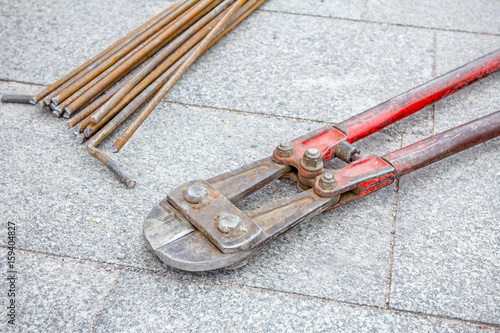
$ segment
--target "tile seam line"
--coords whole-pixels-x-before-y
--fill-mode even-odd
[[[303,123],[334,126],[337,122],[328,121],[313,119],[299,117],[295,117],[271,114],[264,113],[245,110],[231,109],[214,106],[209,106],[186,103],[175,102],[173,101],[163,100],[159,103],[162,105],[171,105],[188,107],[192,107],[198,109],[211,109],[217,112],[228,112],[236,114],[256,116],[261,118],[272,119],[286,120],[290,121]],[[0,83],[13,83],[20,84],[28,86],[34,86],[45,87],[45,85],[36,83],[27,82],[3,79],[0,78]],[[383,128],[377,132],[392,136],[393,131],[398,134],[405,134],[406,132],[395,131],[390,129]]]
[[[101,317],[101,316],[105,309],[111,296],[117,285],[122,273],[122,271],[119,271],[115,280],[114,280],[112,285],[108,291],[102,305],[96,315],[95,319],[90,328],[88,332],[92,333],[96,331],[97,325]]]
[[[394,181],[395,187],[394,185],[392,216],[390,229],[389,242],[389,252],[387,264],[387,274],[385,291],[384,296],[384,300],[385,308],[389,309],[390,307],[391,294],[393,270],[394,264],[394,254],[395,248],[397,215],[399,199],[399,191],[400,179],[399,177]],[[404,135],[400,135],[400,148],[404,147],[403,146],[403,139]]]
[[[485,331],[500,332],[500,324],[464,319],[456,317],[432,314],[417,311],[394,308],[388,308],[372,305],[331,299],[292,292],[283,291],[267,288],[227,283],[219,283],[203,278],[198,278],[191,276],[184,276],[174,272],[162,272],[130,265],[103,262],[89,259],[79,258],[44,252],[16,248],[17,251],[27,254],[68,262],[90,266],[100,266],[112,269],[110,271],[124,271],[137,274],[143,274],[158,277],[162,277],[181,282],[186,280],[192,283],[223,288],[228,288],[238,290],[246,290],[268,294],[320,303],[353,308],[359,308],[385,314],[392,314],[426,320],[432,319],[432,320],[445,323],[473,327],[480,325],[486,325]],[[5,245],[0,245],[0,249],[8,249]],[[117,282],[120,274],[115,281]]]
[[[265,9],[258,9],[257,12],[265,12],[286,15],[302,16],[307,17],[311,17],[323,19],[327,19],[360,23],[378,25],[384,25],[417,29],[445,32],[465,33],[476,35],[480,35],[495,36],[500,37],[500,33],[478,32],[465,30],[451,29],[430,27],[397,23],[377,21],[365,20],[350,18],[339,17],[329,16],[324,16],[312,14],[299,13],[287,12],[275,10]]]

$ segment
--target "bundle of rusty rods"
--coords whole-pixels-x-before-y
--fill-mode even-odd
[[[27,103],[35,104],[41,109],[51,111],[55,116],[69,118],[68,125],[73,130],[80,144],[87,141],[87,151],[103,163],[123,182],[131,189],[136,184],[107,154],[95,147],[123,122],[144,105],[136,117],[111,148],[111,152],[118,152],[198,57],[262,4],[266,0],[186,0],[175,3],[154,17],[34,96],[10,95],[2,95],[2,102]]]

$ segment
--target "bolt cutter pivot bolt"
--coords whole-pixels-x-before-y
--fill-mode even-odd
[[[309,171],[315,171],[319,170],[323,167],[322,158],[321,154],[319,150],[315,148],[311,148],[307,149],[303,157],[302,162],[302,166],[304,170]]]
[[[319,184],[323,189],[328,190],[332,190],[335,188],[336,184],[336,180],[335,176],[331,173],[329,172],[325,172],[320,178]]]
[[[190,186],[186,191],[184,194],[184,199],[188,202],[192,204],[196,204],[200,203],[204,196],[208,195],[208,190],[205,188],[201,186]]]
[[[217,229],[221,232],[226,234],[231,232],[236,229],[241,227],[243,223],[242,219],[239,217],[235,215],[231,214],[223,214],[218,218],[217,225]]]
[[[292,156],[293,152],[293,148],[291,144],[287,142],[285,143],[280,143],[276,148],[276,153],[279,157],[283,157],[283,158]]]

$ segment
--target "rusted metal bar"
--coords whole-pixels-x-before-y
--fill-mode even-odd
[[[138,128],[151,113],[170,90],[178,81],[182,76],[196,60],[200,56],[207,50],[220,32],[225,28],[225,25],[237,11],[247,0],[239,0],[234,3],[215,26],[207,35],[193,50],[193,52],[172,75],[162,88],[157,93],[134,120],[120,137],[113,145],[113,151],[116,152],[120,150],[123,146],[135,132]]]
[[[96,99],[92,103],[88,105],[82,110],[72,117],[67,123],[70,128],[74,126],[79,122],[92,113],[96,110],[108,100],[126,83],[123,81],[114,86]],[[63,116],[66,118],[68,118],[75,113],[66,115],[66,110]]]
[[[139,45],[164,27],[169,25],[169,28],[164,31],[156,38],[141,50],[136,53],[134,59],[138,59],[142,57],[167,38],[178,28],[188,21],[206,6],[210,1],[204,0],[200,3],[194,0],[190,0],[180,6],[166,17],[125,46],[102,63],[65,89],[52,99],[52,102],[57,105],[70,96],[84,85],[132,51]],[[185,13],[183,12],[189,10]]]
[[[99,79],[95,78],[91,83],[87,84],[88,89],[83,88],[63,102],[68,109],[68,113],[79,108],[92,98],[99,94],[110,85],[129,73],[133,69],[140,65],[145,61],[153,62],[154,58],[149,57],[170,42],[202,17],[222,0],[215,0],[179,28],[177,26],[179,22],[174,22],[163,30],[155,38],[151,39],[141,47],[128,54],[124,59],[107,69],[105,75],[101,74]],[[173,32],[160,43],[153,42],[168,29]],[[68,99],[72,98],[76,94],[80,95],[70,102],[71,104],[67,103]],[[184,20],[183,16],[180,20]],[[84,90],[81,94],[82,89]]]
[[[44,89],[33,97],[30,101],[31,104],[35,104],[79,73],[83,71],[88,71],[95,68],[99,60],[103,60],[105,56],[113,54],[131,41],[138,35],[150,28],[182,4],[185,1],[181,1],[173,4],[163,11],[158,14],[148,21],[132,31],[110,46],[75,69]]]
[[[104,164],[113,174],[130,188],[135,187],[135,181],[131,179],[126,172],[122,169],[106,154],[96,147],[106,136],[120,124],[119,119],[114,120],[116,117],[109,122],[87,142],[87,149],[89,153]],[[250,0],[238,10],[222,33],[215,38],[209,46],[210,47],[227,33],[262,4],[266,0]],[[117,116],[117,117],[121,115],[121,111]],[[185,57],[190,55],[188,52]],[[179,61],[183,62],[184,58]]]
[[[397,172],[398,176],[404,175],[473,146],[491,139],[500,135],[500,110],[491,114],[425,139],[390,153],[382,156],[386,160],[394,166]]]
[[[30,104],[30,99],[34,96],[30,95],[25,95],[7,94],[3,94],[1,98],[1,102],[6,103],[11,103]]]
[[[164,82],[170,77],[175,70],[179,68],[188,55],[186,55],[179,60],[159,77],[156,81],[146,87],[145,85],[136,85],[125,97],[120,100],[118,104],[97,123],[92,123],[91,120],[93,115],[86,118],[80,124],[80,128],[84,128],[85,135],[88,138],[112,120],[116,122],[116,126],[108,127],[109,133],[125,120],[139,108],[159,90]],[[113,119],[119,113],[120,117]]]
[[[337,125],[338,128],[348,135],[350,142],[354,142],[363,138],[429,105],[446,96],[450,95],[464,87],[500,69],[500,48],[461,67],[447,73],[420,86],[380,104]]]
[[[92,122],[95,123],[99,122],[112,108],[118,104],[120,100],[138,84],[166,58],[180,47],[185,47],[183,44],[192,36],[202,28],[208,33],[209,29],[206,25],[210,25],[212,20],[216,17],[231,4],[235,0],[225,0],[224,2],[211,11],[192,26],[155,55],[153,61],[143,68],[131,78],[128,81],[126,85],[97,111],[93,116]],[[167,65],[162,64],[163,68],[171,67],[167,62]]]

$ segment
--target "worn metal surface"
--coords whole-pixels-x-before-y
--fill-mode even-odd
[[[80,77],[94,68],[100,63],[127,44],[139,35],[153,26],[167,15],[180,6],[179,5],[183,2],[179,2],[172,5],[145,23],[129,33],[121,39],[116,42],[72,71],[44,89],[39,93],[33,96],[30,103],[35,104],[71,79],[76,75],[83,73]]]

